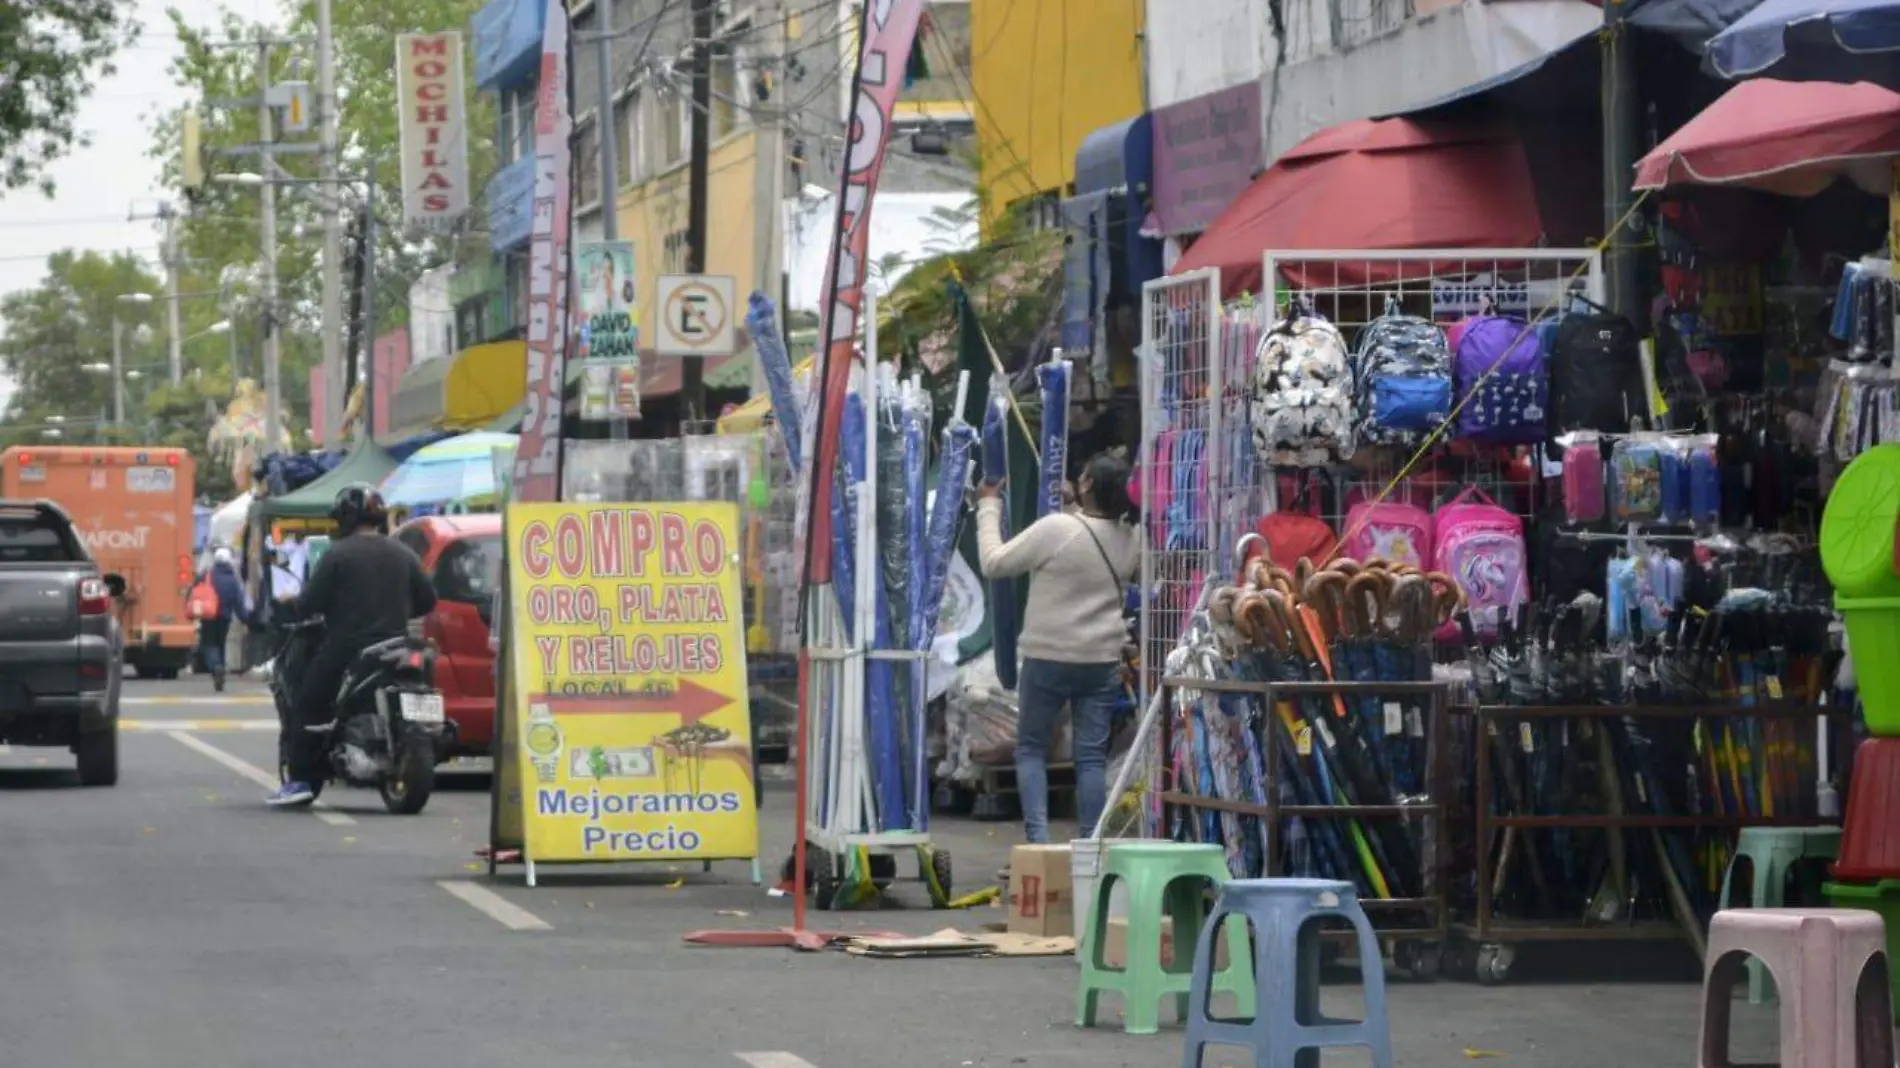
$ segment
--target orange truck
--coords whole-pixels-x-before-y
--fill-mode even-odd
[[[188,451],[168,448],[60,446],[54,447],[16,446],[0,452],[0,497],[17,500],[46,499],[58,504],[70,517],[101,572],[122,575],[127,587],[120,614],[126,660],[141,678],[174,678],[188,665],[195,642],[195,623],[186,615],[185,600],[195,580],[193,503],[195,467]]]

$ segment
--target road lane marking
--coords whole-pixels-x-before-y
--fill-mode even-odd
[[[121,719],[120,724],[121,729],[135,731],[166,732],[185,732],[278,731],[279,723],[274,719],[253,719],[144,720],[140,719]]]
[[[0,756],[10,756],[12,752],[10,745],[0,744]]]
[[[275,702],[269,694],[250,695],[200,696],[121,696],[120,703],[124,706],[173,707],[192,706],[270,706]]]
[[[740,1060],[755,1068],[816,1068],[811,1063],[792,1053],[784,1051],[763,1051],[761,1052],[740,1052],[733,1054]]]
[[[437,885],[445,891],[511,930],[522,931],[552,930],[551,925],[533,914],[487,889],[465,880],[438,880]]]
[[[276,777],[249,763],[190,734],[181,732],[165,732],[169,737],[269,790],[276,790],[281,784]],[[331,810],[320,801],[311,806],[312,814],[322,821],[333,826],[355,825],[356,821],[349,815]]]

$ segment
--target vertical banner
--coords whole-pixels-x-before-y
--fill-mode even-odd
[[[865,0],[859,34],[859,60],[853,82],[836,225],[828,260],[817,375],[815,379],[816,416],[807,422],[804,455],[814,459],[801,478],[801,496],[808,510],[802,529],[803,582],[818,585],[830,581],[831,504],[840,425],[863,304],[872,199],[888,147],[893,109],[903,82],[925,0]]]
[[[559,498],[567,321],[570,196],[569,29],[565,0],[548,0],[537,97],[527,300],[525,408],[507,491],[511,500],[553,501]],[[489,852],[490,870],[507,852],[523,847],[522,807],[523,785],[517,758],[522,710],[514,699],[513,665],[499,659]],[[510,612],[495,618],[506,650],[521,640]],[[504,573],[504,587],[511,582],[512,567]]]
[[[401,173],[405,225],[441,230],[450,226],[466,213],[471,202],[467,152],[467,135],[462,36],[458,31],[397,35],[396,64]]]
[[[570,148],[571,118],[568,112],[568,18],[563,0],[548,0],[535,125],[535,168],[528,273],[527,359],[525,407],[512,483],[516,500],[551,501],[558,498],[566,347],[568,242],[570,222]]]
[[[524,716],[517,746],[525,859],[535,863],[751,858],[757,855],[757,826],[739,562],[737,504],[723,502],[666,504],[512,503],[507,509],[512,686],[515,708]]]
[[[588,420],[634,420],[640,416],[639,375],[639,333],[635,297],[637,291],[632,241],[599,241],[577,245],[576,266],[579,353],[583,362],[581,417]]]

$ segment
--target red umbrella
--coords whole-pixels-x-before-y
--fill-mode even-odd
[[[1869,83],[1784,82],[1767,78],[1740,82],[1638,162],[1635,187],[1643,190],[1686,184],[1737,186],[1790,196],[1813,196],[1845,174],[1871,193],[1885,192],[1888,182],[1885,160],[1900,153],[1900,94]]]
[[[1317,133],[1282,156],[1229,205],[1183,255],[1173,273],[1208,267],[1220,267],[1224,295],[1262,291],[1263,253],[1268,250],[1370,250],[1518,248],[1537,246],[1546,232],[1523,145],[1512,135],[1487,127],[1388,119],[1354,121]],[[1380,280],[1394,276],[1401,266],[1344,262],[1286,270],[1294,284],[1324,286]],[[1407,271],[1431,274],[1421,264],[1407,264]]]

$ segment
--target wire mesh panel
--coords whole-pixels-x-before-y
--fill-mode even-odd
[[[1155,281],[1144,285],[1141,382],[1143,413],[1139,484],[1142,525],[1152,551],[1144,556],[1141,599],[1142,693],[1144,702],[1159,676],[1165,658],[1188,623],[1217,552],[1216,509],[1209,492],[1218,490],[1221,431],[1220,385],[1222,329],[1218,273],[1210,270]]]

